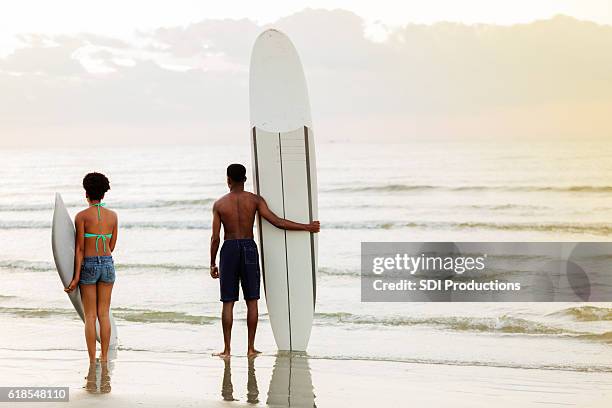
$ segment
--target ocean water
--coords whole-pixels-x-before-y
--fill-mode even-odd
[[[455,365],[474,365],[558,370],[612,372],[612,303],[361,303],[360,298],[360,242],[366,241],[612,241],[612,142],[603,140],[559,141],[483,141],[413,140],[404,144],[374,144],[320,143],[317,148],[321,230],[316,313],[308,355],[313,359],[400,361]],[[224,171],[227,163],[240,162],[250,167],[250,149],[246,144],[177,147],[16,149],[0,150],[0,300],[0,348],[18,353],[36,350],[85,349],[79,321],[60,284],[52,259],[50,226],[54,193],[61,192],[72,216],[86,205],[80,179],[89,171],[105,172],[112,182],[105,203],[119,213],[120,227],[115,257],[117,277],[112,304],[119,332],[120,351],[208,354],[222,347],[218,282],[209,277],[207,266],[212,202],[226,191]],[[256,346],[268,355],[276,352],[264,300]],[[245,308],[241,302],[235,308],[234,353],[246,354]],[[36,333],[52,333],[63,326],[72,336],[41,336]]]

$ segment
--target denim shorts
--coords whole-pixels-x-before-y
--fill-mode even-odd
[[[108,283],[114,283],[115,279],[115,270],[112,256],[95,256],[91,257],[85,257],[82,264],[81,269],[79,284],[95,284],[99,282]]]
[[[239,296],[239,286],[242,286],[243,296],[245,300],[260,299],[260,273],[258,252],[256,242],[252,239],[224,240],[220,253],[220,263],[219,265],[221,302],[237,301]]]

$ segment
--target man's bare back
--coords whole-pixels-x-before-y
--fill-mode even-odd
[[[219,215],[220,220],[223,226],[224,236],[224,240],[237,239],[248,239],[253,238],[253,228],[256,212],[259,205],[260,197],[252,193],[245,191],[233,191],[225,195],[216,201],[214,205],[214,209]]]

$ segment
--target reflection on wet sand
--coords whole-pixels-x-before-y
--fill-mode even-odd
[[[248,361],[247,394],[247,402],[255,404],[259,402],[259,393],[256,376],[255,375],[254,358],[249,358]],[[233,386],[231,378],[231,358],[227,358],[223,360],[225,365],[221,393],[224,401],[237,401],[233,395]]]
[[[92,394],[101,394],[110,393],[111,389],[109,363],[97,361],[90,364],[86,378],[86,383],[84,387],[86,391]]]
[[[273,406],[287,406],[316,407],[315,400],[314,389],[308,361],[308,358],[304,355],[287,353],[277,355],[272,374],[268,395],[267,404]]]
[[[247,392],[247,402],[254,404],[257,404],[259,401],[259,391],[255,374],[255,370],[254,363],[255,358],[248,358],[248,369]]]
[[[231,358],[224,358],[224,364],[225,364],[223,377],[221,394],[223,398],[223,400],[228,401],[237,401],[233,396],[233,386],[231,378]]]
[[[276,356],[269,387],[266,404],[277,407],[316,407],[314,391],[308,359],[304,354],[283,353]],[[259,390],[256,375],[255,364],[256,358],[249,358],[247,374],[247,403],[259,404]],[[234,396],[234,387],[232,382],[231,363],[231,357],[224,360],[224,367],[221,394],[224,401],[239,401]]]

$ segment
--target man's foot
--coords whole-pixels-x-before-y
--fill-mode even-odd
[[[231,355],[230,350],[224,350],[224,351],[216,353],[213,353],[213,356],[217,356],[221,358],[229,358]]]
[[[247,355],[250,359],[250,357],[255,357],[261,353],[261,352],[253,348],[251,349],[249,349]]]

